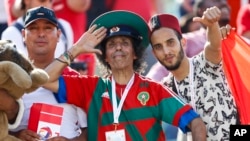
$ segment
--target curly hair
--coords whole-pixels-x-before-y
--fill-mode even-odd
[[[146,47],[144,47],[140,45],[140,41],[137,40],[128,36],[125,36],[131,38],[132,44],[135,54],[136,58],[137,57],[133,62],[133,68],[135,72],[140,73],[138,74],[144,73],[146,66],[147,68],[147,63],[146,63],[144,55]],[[96,54],[97,57],[100,65],[100,70],[106,70],[101,72],[103,73],[101,73],[104,77],[108,77],[112,74],[110,65],[105,61],[106,57],[106,44],[108,40],[107,38],[106,40],[102,41],[100,45],[96,47],[102,51],[102,54]]]

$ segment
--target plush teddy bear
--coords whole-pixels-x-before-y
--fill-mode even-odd
[[[28,93],[33,91],[47,82],[49,78],[48,74],[43,70],[41,69],[35,68],[32,63],[28,58],[26,58],[16,50],[15,44],[14,44],[10,41],[4,40],[0,40],[0,87],[1,89],[5,89],[8,93],[9,94],[16,99],[18,99],[22,97],[24,93]],[[2,111],[0,111],[0,141],[15,141],[20,140],[10,135],[8,135],[8,122],[6,114]]]

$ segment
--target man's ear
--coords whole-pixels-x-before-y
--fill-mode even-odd
[[[187,41],[185,38],[182,38],[180,41],[181,44],[184,50],[186,49],[186,45]]]

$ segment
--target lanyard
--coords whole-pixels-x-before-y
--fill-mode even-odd
[[[189,59],[189,80],[190,92],[189,90],[191,98],[191,99],[190,103],[194,110],[196,111],[195,100],[195,91],[193,77],[194,72],[193,67],[192,59]],[[178,94],[179,95],[180,95],[179,92],[178,86],[176,80],[174,79],[175,84]]]
[[[113,112],[114,124],[118,124],[119,122],[118,120],[120,115],[121,109],[125,100],[127,96],[128,92],[130,89],[134,81],[134,73],[133,75],[126,86],[126,87],[123,93],[120,101],[118,107],[117,106],[116,93],[115,89],[116,90],[115,80],[114,79],[112,75],[112,96]]]

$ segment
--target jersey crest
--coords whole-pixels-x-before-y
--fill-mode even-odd
[[[137,98],[143,106],[145,106],[147,102],[148,100],[149,102],[150,96],[148,92],[140,92],[137,96]]]

